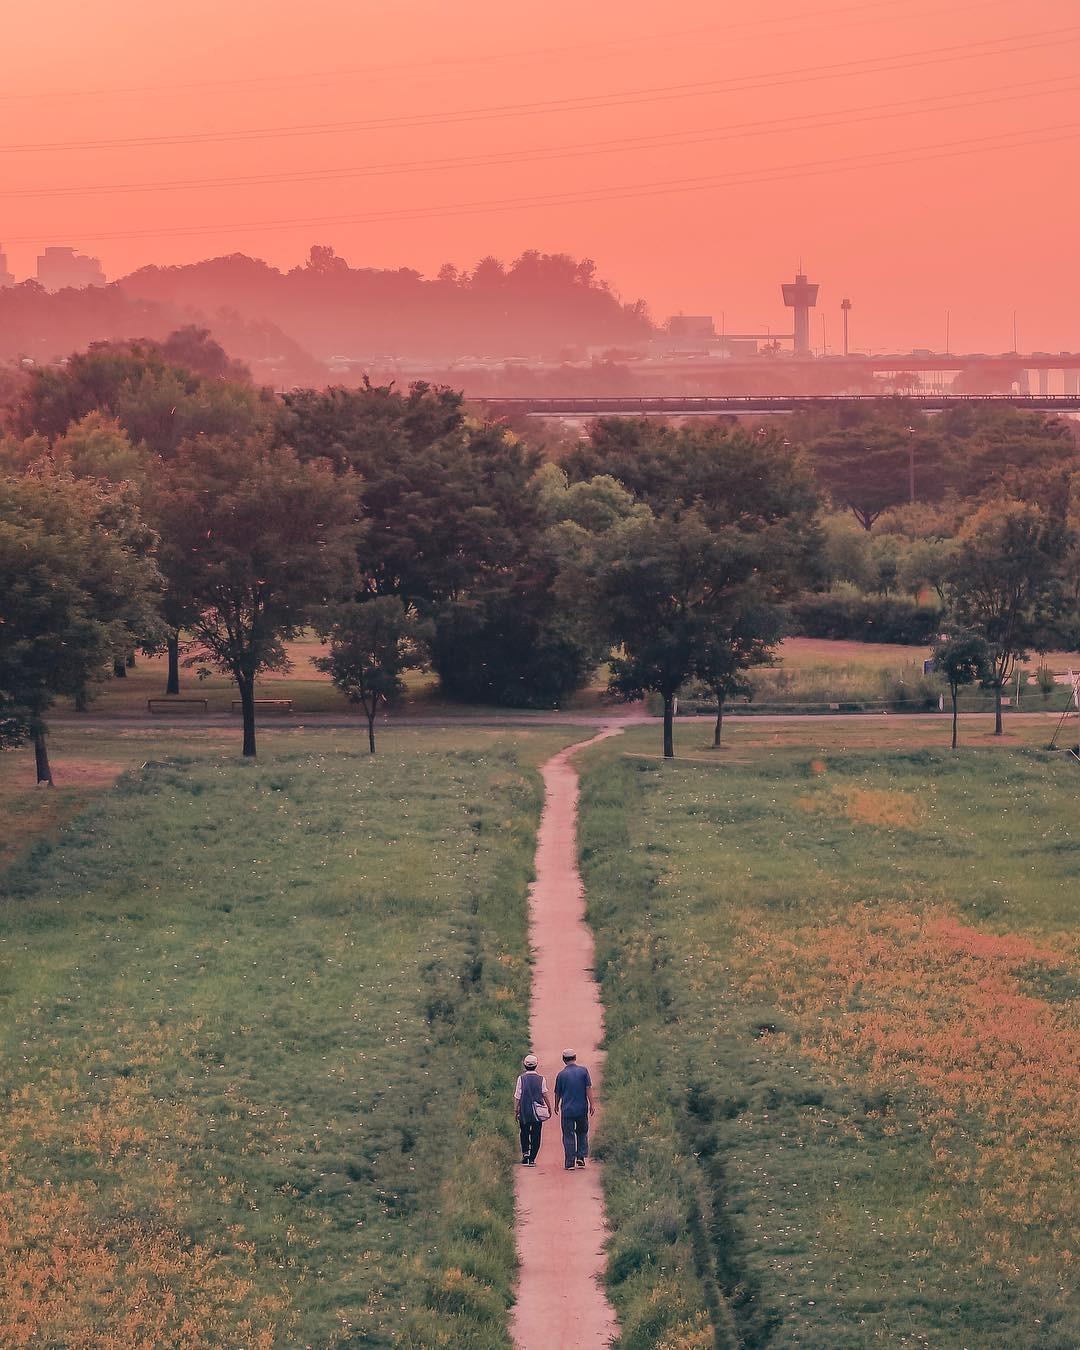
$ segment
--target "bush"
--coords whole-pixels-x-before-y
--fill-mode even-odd
[[[807,595],[793,604],[791,610],[793,632],[797,635],[812,638],[896,644],[923,645],[932,641],[941,623],[941,611],[933,606],[919,604],[906,598],[861,595],[856,593],[829,592]]]
[[[595,656],[542,596],[534,605],[508,594],[447,605],[437,619],[431,659],[445,693],[467,702],[488,702],[510,707],[555,708],[586,683],[595,665]]]

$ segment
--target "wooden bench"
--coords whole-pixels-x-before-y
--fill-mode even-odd
[[[285,714],[291,714],[294,709],[293,699],[258,699],[254,701],[255,711]],[[232,701],[231,708],[232,714],[242,712],[243,704],[241,700]]]
[[[171,712],[177,710],[184,712],[197,710],[206,713],[208,709],[207,699],[170,697],[153,698],[147,699],[147,711],[152,714]]]

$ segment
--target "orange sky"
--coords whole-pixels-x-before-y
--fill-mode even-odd
[[[839,299],[851,295],[854,346],[943,347],[946,309],[951,310],[952,350],[1009,350],[1015,309],[1022,349],[1080,349],[1077,167],[1080,156],[1080,4],[1066,0],[746,0],[738,5],[716,0],[553,0],[531,6],[486,0],[196,0],[179,7],[148,0],[50,0],[0,17],[6,76],[0,99],[0,235],[17,276],[31,275],[40,243],[69,243],[101,256],[110,278],[139,265],[245,251],[284,267],[303,259],[310,242],[331,242],[353,265],[412,266],[431,273],[445,260],[466,266],[488,251],[507,257],[528,247],[592,256],[626,299],[644,295],[658,318],[674,312],[725,314],[728,331],[786,327],[778,286],[800,261],[819,283],[830,349],[840,341]]]

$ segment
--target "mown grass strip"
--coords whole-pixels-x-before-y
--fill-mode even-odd
[[[525,1041],[529,988],[525,903],[542,790],[530,762],[508,743],[469,750],[425,749],[419,739],[406,755],[294,754],[260,766],[210,761],[157,766],[128,778],[54,837],[41,840],[4,878],[0,986],[5,1113],[0,1132],[0,1339],[4,1344],[371,1345],[505,1347],[514,1268],[506,1075]]]

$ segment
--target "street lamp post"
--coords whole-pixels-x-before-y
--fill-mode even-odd
[[[915,476],[915,439],[916,429],[910,425],[907,429],[908,437],[908,466],[909,488],[909,504],[914,504],[916,499]]]

